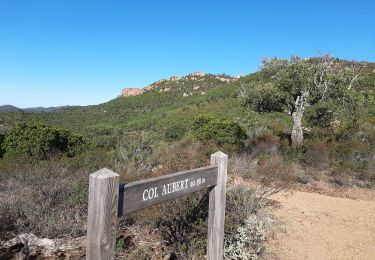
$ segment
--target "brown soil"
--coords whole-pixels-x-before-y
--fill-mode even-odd
[[[342,191],[334,190],[324,192],[324,189],[318,189],[321,194],[302,191],[295,191],[291,193],[281,193],[272,195],[272,199],[278,202],[279,205],[275,211],[278,229],[274,232],[274,237],[269,243],[268,247],[267,259],[271,258],[276,259],[317,259],[321,260],[328,259],[375,259],[375,191],[356,189]]]

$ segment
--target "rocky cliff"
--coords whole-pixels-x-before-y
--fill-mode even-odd
[[[194,72],[182,77],[176,76],[172,76],[166,79],[162,79],[152,83],[142,88],[126,88],[122,89],[120,96],[124,97],[140,95],[146,91],[152,90],[154,89],[160,92],[167,92],[171,90],[174,90],[173,86],[179,86],[178,90],[181,90],[183,86],[192,86],[190,91],[200,89],[205,90],[212,85],[216,85],[233,81],[239,79],[244,75],[238,75],[235,77],[231,77],[227,75],[223,74],[219,75],[210,74],[203,72]],[[201,91],[200,94],[205,93]],[[205,88],[204,86],[208,86]]]
[[[120,97],[121,96],[125,97],[130,96],[136,96],[144,92],[144,90],[139,88],[126,88],[122,89]]]

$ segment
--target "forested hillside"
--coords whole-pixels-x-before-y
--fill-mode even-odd
[[[30,231],[40,236],[55,237],[65,234],[76,236],[83,235],[87,202],[87,175],[105,166],[119,173],[123,181],[130,181],[180,170],[206,165],[210,154],[218,149],[230,155],[230,174],[276,189],[323,180],[331,185],[341,187],[358,186],[373,189],[375,185],[375,63],[347,61],[324,56],[315,58],[268,59],[264,61],[258,72],[237,78],[226,75],[192,74],[173,80],[160,80],[140,95],[116,98],[103,104],[81,107],[69,107],[50,112],[33,112],[17,111],[0,113],[0,205],[1,239],[9,238],[21,232]],[[202,235],[193,226],[188,226],[184,231],[166,244],[177,252],[204,254]],[[187,217],[182,210],[168,215],[168,220],[159,220],[162,210],[154,217],[141,212],[144,222],[166,231],[172,219],[179,218],[184,225]],[[246,222],[238,217],[236,202],[229,202],[228,223],[226,233],[231,240],[235,235],[237,228]],[[185,207],[193,207],[198,200],[194,197],[184,201]],[[136,215],[125,220],[124,227],[140,217]],[[231,199],[235,200],[236,195],[251,196],[236,190]],[[15,195],[21,191],[27,194],[20,199]]]

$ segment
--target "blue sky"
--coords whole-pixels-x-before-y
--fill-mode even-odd
[[[332,0],[302,1],[176,1],[131,1],[29,0],[0,0],[0,105],[11,104],[19,107],[98,104],[112,99],[118,95],[123,87],[142,87],[159,79],[199,71],[230,74],[249,73],[257,70],[263,56],[288,57],[292,55],[307,57],[329,52],[340,58],[375,61],[375,1],[336,1]]]

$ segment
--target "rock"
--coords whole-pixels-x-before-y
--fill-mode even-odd
[[[139,88],[123,88],[121,92],[121,96],[125,97],[132,96],[136,96],[144,92],[144,90]]]
[[[183,92],[183,97],[188,97],[189,95],[190,94],[184,93]]]
[[[231,79],[219,77],[217,77],[218,80],[222,82],[230,82],[231,80]]]
[[[208,74],[204,72],[195,72],[193,73],[188,74],[188,76],[202,77]]]
[[[57,239],[39,238],[30,233],[28,234],[22,234],[8,241],[0,243],[0,259],[20,260],[27,259],[68,259],[72,260],[85,259],[86,241],[86,236],[73,239]]]
[[[158,91],[160,92],[167,92],[171,90],[171,88],[164,88],[163,90],[163,88]]]
[[[167,80],[172,81],[177,81],[181,79],[181,77],[176,76],[172,76]]]
[[[148,91],[153,89],[158,86],[158,85],[168,81],[167,79],[163,79],[159,80],[143,88],[143,91]]]
[[[164,84],[164,83],[180,81],[201,81],[205,80],[204,76],[209,75],[214,76],[214,75],[208,74],[204,72],[194,72],[182,77],[176,76],[172,76],[167,79],[162,79],[154,82],[142,88],[125,88],[121,91],[121,95],[119,95],[125,97],[132,96],[136,96],[148,91],[152,90],[156,88],[158,89],[158,92],[167,92],[171,90],[171,88],[166,88]],[[228,77],[224,77],[221,75],[223,74],[215,76],[217,78],[216,79],[222,82],[229,82],[233,80],[233,78]],[[195,85],[194,90],[198,90],[202,86],[196,86]],[[187,93],[184,97],[188,97]]]
[[[233,78],[236,80],[241,78],[244,77],[244,74],[238,74]]]
[[[151,89],[155,88],[155,85],[151,84],[143,88],[144,91],[153,90]]]
[[[152,169],[152,173],[156,173],[163,170],[164,166],[163,165],[159,165],[153,168]]]

